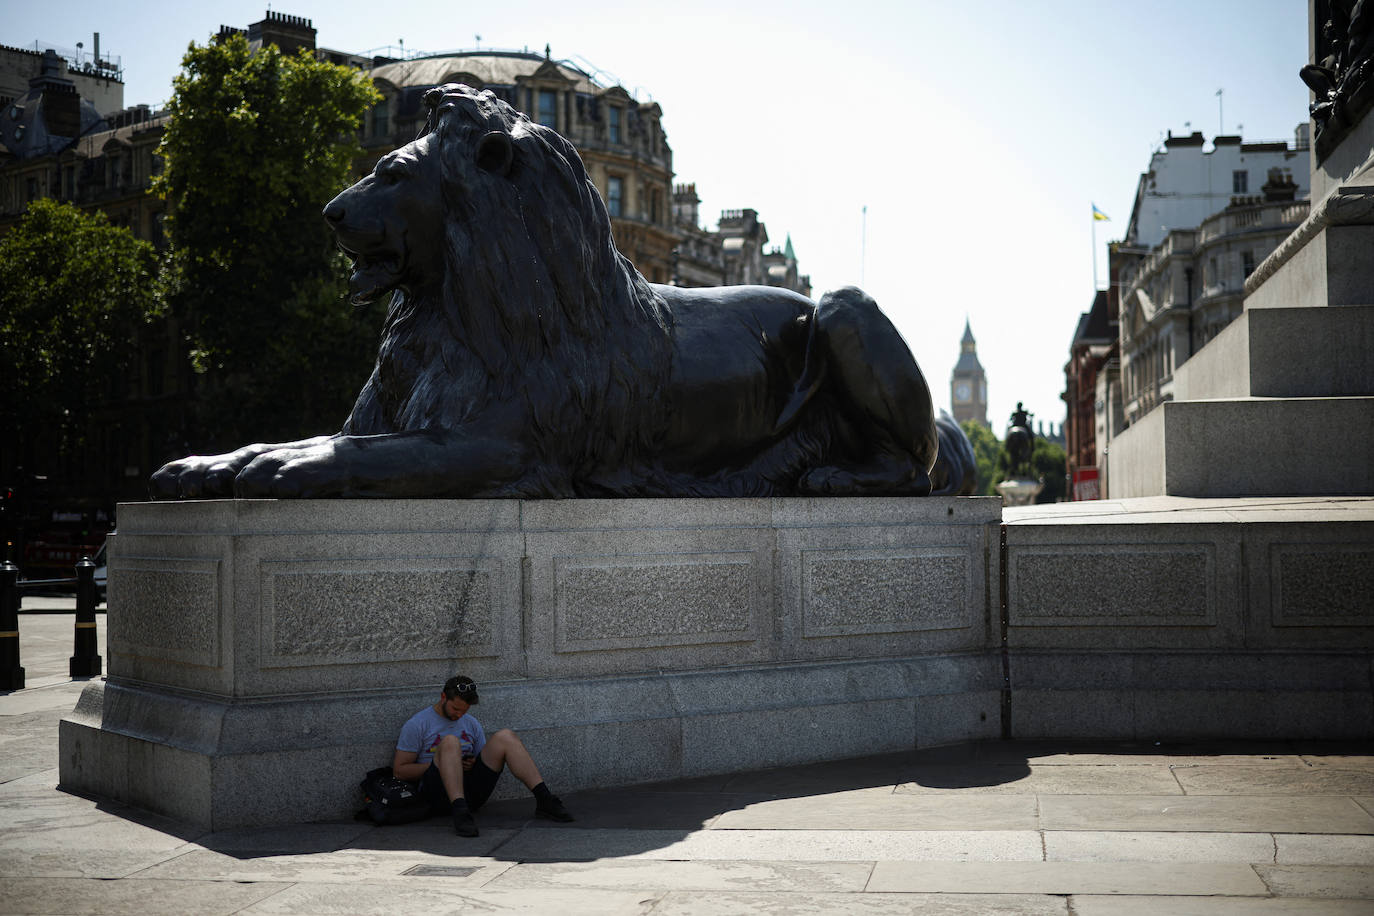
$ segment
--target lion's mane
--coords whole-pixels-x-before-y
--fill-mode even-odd
[[[430,111],[426,132],[438,132],[442,180],[434,192],[443,205],[444,266],[442,288],[425,295],[393,293],[368,399],[361,399],[344,428],[344,434],[369,434],[426,429],[455,429],[494,405],[517,400],[524,408],[543,479],[518,486],[569,495],[598,495],[599,484],[642,464],[662,429],[663,391],[671,361],[671,315],[658,295],[613,245],[609,216],[574,147],[558,134],[533,122],[490,93],[451,83],[427,94]],[[481,171],[474,154],[481,139],[492,130],[504,132],[513,140],[514,158],[504,177]]]

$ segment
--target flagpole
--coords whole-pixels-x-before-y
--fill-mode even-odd
[[[1091,218],[1092,228],[1092,252],[1093,274],[1093,284],[1094,292],[1098,291],[1098,276],[1096,260],[1096,231],[1095,233],[1097,219],[1095,212]]]

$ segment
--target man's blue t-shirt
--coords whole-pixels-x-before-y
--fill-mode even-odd
[[[398,750],[415,752],[417,763],[428,763],[432,761],[434,751],[444,736],[452,734],[458,736],[461,742],[464,756],[476,756],[480,753],[486,742],[485,734],[480,724],[470,713],[466,713],[457,720],[450,720],[438,713],[431,706],[423,709],[410,718],[402,727],[397,745]]]

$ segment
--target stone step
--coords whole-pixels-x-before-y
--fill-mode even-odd
[[[1259,397],[1290,398],[1374,395],[1374,306],[1364,305],[1339,308],[1249,308],[1174,373],[1174,397],[1176,401]]]
[[[1324,397],[1316,398],[1241,398],[1210,400],[1178,400],[1163,403],[1111,441],[1108,452],[1108,494],[1111,499],[1164,495],[1203,497],[1351,495],[1374,494],[1374,397]]]
[[[1374,260],[1367,255],[1374,249],[1374,176],[1363,175],[1337,187],[1314,206],[1308,218],[1264,260],[1246,282],[1246,309],[1374,305]]]

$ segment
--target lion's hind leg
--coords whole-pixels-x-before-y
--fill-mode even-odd
[[[939,448],[931,396],[923,375],[898,331],[868,295],[851,286],[824,295],[817,308],[815,346],[826,363],[827,387],[841,409],[845,433],[837,437],[832,461],[804,472],[798,482],[799,491],[810,494],[839,495],[927,495],[930,489],[929,473]]]

